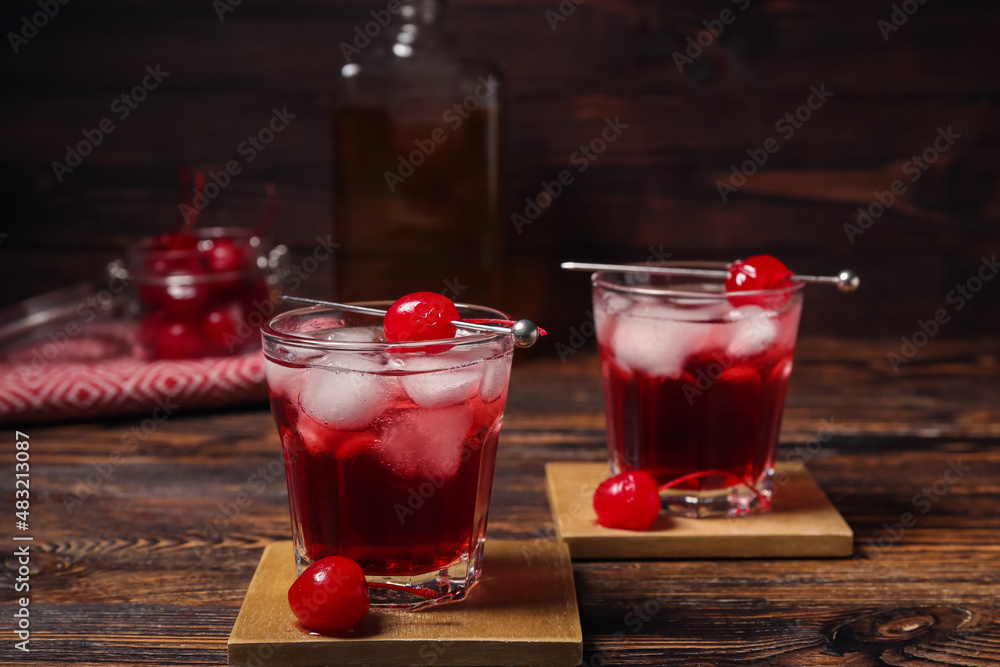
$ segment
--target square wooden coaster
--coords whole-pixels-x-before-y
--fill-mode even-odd
[[[465,600],[412,612],[374,608],[352,637],[340,638],[312,635],[300,628],[287,603],[287,590],[296,578],[292,541],[275,542],[266,547],[228,641],[228,663],[250,667],[285,666],[332,666],[489,665],[553,667],[575,667],[582,662],[582,635],[569,552],[562,542],[486,540],[482,578]]]
[[[546,464],[547,494],[559,537],[566,542],[574,558],[704,558],[851,557],[853,550],[853,532],[801,463],[778,463],[775,478],[784,482],[776,485],[771,512],[739,517],[720,517],[693,519],[662,514],[648,531],[634,531],[605,528],[597,524],[592,504],[593,494],[599,484],[610,475],[606,463],[557,462]]]

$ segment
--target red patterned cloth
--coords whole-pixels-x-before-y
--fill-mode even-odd
[[[149,413],[155,410],[168,416],[176,411],[191,408],[218,407],[265,401],[267,397],[263,356],[260,350],[236,356],[185,360],[142,360],[132,342],[131,328],[118,323],[88,327],[86,335],[76,338],[52,337],[0,356],[0,423],[84,419],[117,415]]]

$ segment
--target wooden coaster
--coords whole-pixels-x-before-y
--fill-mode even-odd
[[[582,662],[582,635],[569,552],[562,542],[486,540],[482,580],[464,600],[414,612],[374,609],[349,639],[312,635],[300,628],[287,603],[287,590],[296,578],[292,541],[271,543],[263,553],[228,642],[228,664],[261,667],[280,665],[295,667],[327,665],[335,666],[486,665],[555,667],[575,667]]]
[[[592,504],[593,494],[599,484],[609,476],[607,463],[558,462],[546,464],[547,494],[558,534],[567,544],[574,558],[704,558],[851,557],[853,550],[853,532],[801,463],[778,463],[775,478],[784,482],[776,485],[771,511],[749,516],[692,519],[661,514],[649,531],[633,531],[605,528],[597,524]]]

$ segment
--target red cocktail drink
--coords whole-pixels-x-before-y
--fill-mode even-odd
[[[725,293],[721,281],[672,276],[599,272],[594,277],[594,309],[605,387],[609,453],[612,474],[640,468],[652,474],[664,488],[661,493],[666,509],[687,515],[735,514],[770,507],[774,461],[802,302],[801,283],[779,290]]]
[[[500,426],[505,405],[513,344],[509,335],[461,333],[450,340],[410,343],[385,343],[380,327],[371,327],[371,316],[355,315],[331,309],[308,309],[279,315],[263,331],[271,405],[284,450],[291,516],[299,570],[326,556],[341,555],[356,560],[370,581],[398,584],[414,590],[412,596],[398,590],[371,588],[373,604],[408,606],[459,599],[478,580]],[[498,317],[494,311],[464,309],[463,317]]]

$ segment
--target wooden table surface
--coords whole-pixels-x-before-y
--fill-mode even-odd
[[[799,342],[779,458],[802,458],[856,533],[855,557],[841,560],[575,562],[574,572],[583,629],[586,665],[1000,665],[1000,405],[997,379],[999,340],[933,341],[896,375],[889,367],[885,353],[899,348],[898,340],[855,342],[809,338]],[[15,651],[11,617],[17,564],[6,547],[0,664],[226,664],[226,641],[264,545],[290,536],[279,444],[269,413],[264,408],[220,414],[176,415],[132,445],[127,435],[142,417],[95,424],[21,427],[31,437],[30,654]],[[594,355],[581,351],[566,360],[518,359],[501,444],[489,531],[491,538],[554,539],[544,490],[543,464],[557,460],[603,460],[605,442],[599,369]],[[0,489],[7,509],[13,495],[13,428],[9,428]]]

